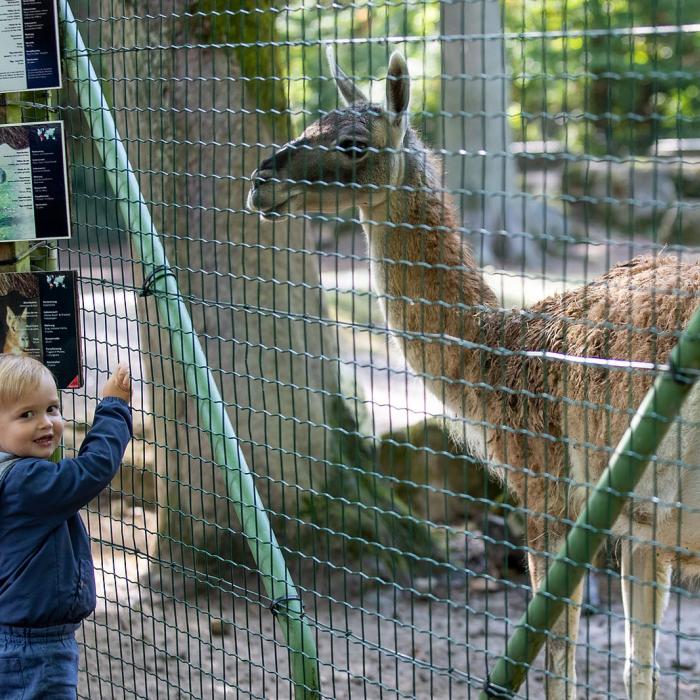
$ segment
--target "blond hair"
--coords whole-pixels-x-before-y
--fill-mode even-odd
[[[51,371],[43,364],[30,356],[5,353],[0,355],[0,404],[12,403],[17,401],[35,389],[43,379],[48,378],[55,383],[55,378]]]

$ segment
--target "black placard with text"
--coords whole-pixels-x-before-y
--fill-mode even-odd
[[[80,353],[79,317],[77,291],[77,276],[75,271],[55,271],[57,272],[0,273],[0,351],[18,354],[27,354],[43,362],[55,375],[60,389],[82,387],[82,367]]]

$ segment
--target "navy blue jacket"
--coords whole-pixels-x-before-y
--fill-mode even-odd
[[[0,624],[27,627],[39,627],[79,622],[94,611],[96,604],[95,580],[89,538],[78,511],[102,491],[119,469],[127,445],[132,435],[131,410],[123,400],[110,396],[102,400],[96,410],[93,425],[82,444],[77,457],[54,462],[33,458],[22,458],[15,462],[0,485]],[[4,453],[5,460],[12,457]]]

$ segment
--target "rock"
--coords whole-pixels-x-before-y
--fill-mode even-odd
[[[433,593],[435,588],[439,587],[440,581],[437,576],[417,576],[412,579],[411,586],[420,594]]]
[[[480,593],[493,592],[502,590],[504,586],[504,582],[485,576],[481,575],[479,576],[471,576],[469,582],[469,590],[474,593]]]
[[[466,520],[469,511],[484,509],[475,499],[498,500],[502,495],[502,488],[488,474],[480,462],[457,448],[443,429],[440,421],[429,419],[412,425],[406,430],[399,430],[382,435],[378,456],[379,466],[384,474],[394,476],[399,480],[394,489],[396,494],[406,502],[417,518],[438,523],[449,523]]]
[[[226,622],[220,618],[211,618],[210,623],[210,630],[213,635],[221,636],[225,636],[232,630],[232,625]]]
[[[524,554],[525,538],[524,520],[520,511],[506,511],[505,517],[491,512],[486,514],[483,533],[485,570],[496,578],[512,579],[514,574],[520,574],[526,571],[526,558]],[[471,537],[469,555],[478,539]],[[466,562],[469,566],[470,557]]]

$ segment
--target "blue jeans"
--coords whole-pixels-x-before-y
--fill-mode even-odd
[[[66,624],[49,627],[37,628],[15,627],[0,625],[0,700],[76,700],[77,694],[79,654],[75,633],[80,624]]]

